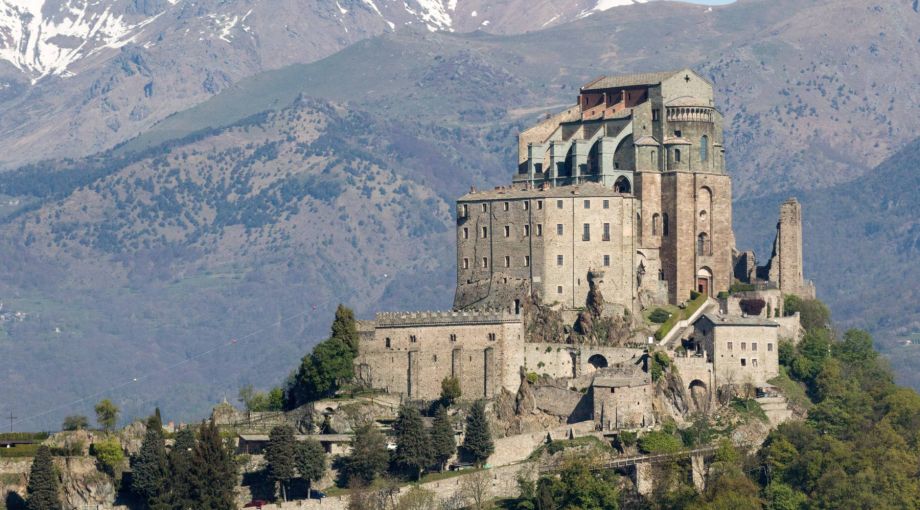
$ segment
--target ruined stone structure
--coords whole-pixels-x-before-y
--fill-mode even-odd
[[[777,231],[770,260],[762,272],[769,281],[776,283],[783,294],[793,294],[805,298],[815,298],[815,289],[813,283],[804,279],[803,274],[803,260],[802,217],[801,206],[795,198],[790,198],[781,205]]]

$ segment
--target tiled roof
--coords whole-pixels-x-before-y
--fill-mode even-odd
[[[634,144],[637,146],[655,146],[659,145],[658,140],[652,136],[646,135],[635,140]]]
[[[778,327],[779,323],[757,317],[748,317],[733,315],[709,314],[703,314],[698,320],[706,319],[715,326],[755,326]]]
[[[591,385],[599,387],[616,387],[639,386],[651,383],[650,375],[643,370],[641,363],[629,362],[613,364],[610,367],[598,369]]]
[[[589,83],[582,87],[582,91],[645,85],[655,85],[660,83],[664,80],[679,72],[679,70],[673,70],[662,72],[641,73],[622,75],[601,77]]]

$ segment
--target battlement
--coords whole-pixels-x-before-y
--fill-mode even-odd
[[[522,323],[522,316],[505,309],[484,309],[480,310],[448,311],[384,312],[376,313],[376,328],[388,328],[412,326],[423,327],[479,324],[484,325],[491,324]]]

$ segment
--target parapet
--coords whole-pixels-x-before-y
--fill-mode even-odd
[[[388,328],[414,326],[422,327],[433,326],[518,323],[522,323],[522,316],[505,309],[484,309],[480,310],[448,311],[385,312],[376,313],[376,328]]]

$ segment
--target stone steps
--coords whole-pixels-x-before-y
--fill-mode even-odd
[[[763,410],[772,426],[776,426],[792,417],[793,413],[789,407],[786,398],[782,396],[774,397],[761,397],[755,399],[759,404]]]

